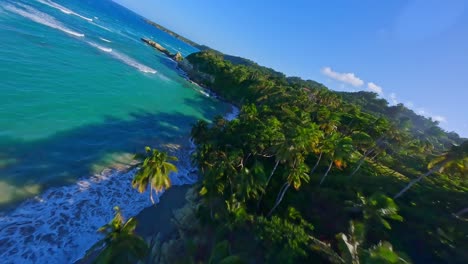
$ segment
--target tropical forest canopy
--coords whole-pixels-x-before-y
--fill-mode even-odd
[[[315,263],[319,262],[350,263],[402,263],[406,262],[427,263],[462,263],[468,261],[468,225],[461,214],[468,205],[468,143],[454,132],[448,133],[441,129],[435,121],[418,115],[401,104],[390,106],[387,101],[370,92],[345,93],[332,91],[317,82],[296,77],[289,77],[245,59],[224,55],[215,51],[201,51],[186,58],[202,76],[194,78],[229,101],[242,108],[237,120],[228,121],[219,116],[210,123],[201,121],[193,127],[192,135],[197,145],[195,157],[202,178],[199,189],[201,198],[199,217],[204,220],[204,232],[197,234],[205,239],[206,257],[217,243],[227,243],[231,255],[239,256],[246,263]]]
[[[466,263],[468,259],[468,142],[456,134],[443,131],[436,122],[418,115],[401,104],[390,106],[387,101],[370,92],[345,93],[331,91],[320,83],[295,77],[290,77],[242,58],[230,56],[209,49],[186,57],[194,68],[189,74],[192,79],[210,88],[225,99],[241,108],[238,117],[230,122],[220,115],[209,122],[200,120],[193,126],[191,134],[196,147],[193,158],[201,178],[183,212],[176,213],[174,221],[178,228],[178,238],[165,243],[157,249],[152,245],[147,263],[410,263]],[[145,260],[148,250],[133,233],[135,226],[134,219],[124,222],[117,210],[116,218],[101,229],[107,234],[103,242],[107,246],[98,257],[109,262],[116,260]],[[145,155],[139,156],[141,168],[134,178],[133,186],[141,192],[149,189],[151,201],[153,190],[159,191],[171,187],[169,173],[177,169],[170,161],[176,159],[155,149],[147,148]]]

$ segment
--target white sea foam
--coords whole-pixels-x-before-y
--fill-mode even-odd
[[[6,10],[24,17],[29,19],[35,22],[52,28],[57,29],[74,36],[80,37],[84,37],[84,34],[74,31],[68,28],[58,21],[53,17],[49,15],[39,11],[29,6],[21,4],[17,4],[23,8],[21,8],[8,4],[4,4],[3,7]]]
[[[19,206],[13,211],[0,217],[0,258],[3,263],[72,263],[82,257],[91,246],[103,237],[96,232],[98,228],[114,217],[112,209],[115,205],[120,207],[127,218],[137,214],[145,208],[151,205],[147,192],[142,195],[130,186],[135,170],[125,173],[107,171],[87,179],[82,179],[74,185],[50,189],[34,199],[30,199]],[[183,164],[178,163],[179,173],[170,175],[173,185],[192,184],[198,179],[191,168],[188,156],[190,152],[186,148],[184,156],[178,155]],[[155,197],[158,202],[161,193]]]
[[[52,1],[48,0],[36,0],[39,2],[46,5],[59,10],[64,13],[70,15],[74,15],[90,22],[94,21],[93,20],[93,19],[83,16],[67,8]]]
[[[96,26],[109,32],[114,32],[112,30],[108,28],[93,22],[89,22],[92,24],[95,26]]]
[[[210,97],[209,93],[205,91],[201,90],[196,89],[198,90],[197,91],[204,95],[208,97]]]
[[[119,206],[126,217],[134,216],[151,204],[148,193],[141,194],[131,187],[131,181],[136,169],[125,173],[107,170],[89,178],[80,180],[74,185],[48,189],[43,194],[25,202],[12,211],[0,217],[0,258],[3,263],[44,263],[53,264],[72,263],[83,257],[88,249],[103,237],[96,230],[113,218],[113,206]],[[191,140],[189,147],[182,147],[175,151],[174,155],[178,156],[179,161],[177,161],[178,173],[172,173],[170,177],[173,185],[194,184],[197,180],[196,168],[192,167],[190,156],[196,148]],[[230,120],[236,117],[239,110],[233,106],[231,113],[226,114],[225,118]],[[160,193],[155,198],[158,203],[159,197],[164,193]]]
[[[149,67],[138,62],[132,58],[122,53],[116,52],[118,51],[113,51],[110,55],[115,58],[143,72],[148,73],[156,73],[157,71]]]
[[[124,63],[137,69],[142,72],[149,73],[155,74],[157,71],[145,65],[140,63],[134,59],[124,54],[111,49],[92,42],[87,41],[88,44],[100,50],[105,52],[111,56],[112,57]]]
[[[93,42],[86,42],[90,45],[100,50],[108,53],[112,52],[112,49],[110,48],[105,47],[97,44]]]
[[[101,37],[99,37],[99,39],[105,42],[109,43],[113,42],[109,40]]]

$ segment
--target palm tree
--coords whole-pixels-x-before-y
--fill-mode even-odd
[[[291,185],[291,183],[296,190],[300,188],[302,181],[308,182],[310,178],[308,172],[310,171],[308,167],[304,162],[304,156],[313,151],[316,150],[321,138],[323,137],[323,133],[316,124],[310,122],[310,118],[302,117],[300,122],[304,125],[296,128],[295,135],[291,140],[287,140],[280,145],[276,154],[277,160],[283,161],[290,168],[287,172],[287,179],[281,188],[276,199],[275,204],[268,214],[269,217],[281,202],[285,194]]]
[[[403,217],[398,214],[398,207],[394,201],[389,197],[381,193],[376,193],[366,198],[362,194],[358,193],[357,195],[358,199],[358,203],[353,203],[353,210],[357,210],[361,211],[364,219],[367,225],[372,227],[379,223],[383,225],[386,229],[391,229],[391,225],[387,220],[389,219],[399,221],[403,221]]]
[[[322,177],[319,186],[322,184],[330,172],[334,163],[338,167],[345,166],[346,160],[349,156],[353,148],[352,143],[352,139],[349,137],[341,137],[338,133],[334,133],[327,139],[328,143],[325,149],[330,155],[330,162],[326,172]]]
[[[149,186],[150,190],[150,199],[153,204],[155,203],[153,197],[153,189],[157,193],[171,186],[171,181],[168,175],[172,172],[177,172],[176,166],[168,161],[177,161],[177,158],[172,156],[167,155],[167,153],[161,152],[155,149],[151,149],[150,147],[145,147],[146,155],[142,156],[138,155],[135,156],[136,159],[140,159],[144,158],[143,162],[141,163],[141,167],[135,175],[132,184],[133,188],[137,188],[140,193],[143,193]]]
[[[137,223],[135,218],[130,218],[126,223],[120,211],[119,207],[115,207],[115,217],[107,224],[98,229],[98,232],[104,233],[105,237],[91,248],[88,252],[92,252],[96,249],[104,247],[96,258],[92,263],[134,263],[145,258],[148,252],[148,246],[145,241],[134,233]]]
[[[336,235],[338,250],[337,252],[330,245],[323,242],[312,236],[309,236],[310,248],[314,251],[327,258],[330,263],[339,264],[379,263],[385,263],[406,264],[411,263],[403,253],[394,251],[392,246],[389,242],[381,241],[376,245],[366,248],[362,247],[365,245],[366,232],[364,224],[359,222],[351,221],[349,229],[347,234],[341,233]]]
[[[356,167],[350,175],[350,177],[357,173],[367,157],[372,153],[373,153],[379,144],[380,140],[377,140],[375,145],[372,145],[373,141],[371,137],[366,133],[361,131],[356,131],[352,133],[353,144],[354,142],[358,149],[365,149],[364,153],[359,160]]]
[[[468,219],[462,217],[462,215],[463,215],[467,213],[468,213],[468,207],[465,208],[460,210],[457,213],[453,214],[457,219],[468,220]]]
[[[310,178],[308,174],[309,169],[305,163],[302,157],[296,157],[291,168],[288,173],[287,180],[283,185],[280,190],[278,194],[274,205],[268,214],[268,217],[270,217],[274,211],[279,205],[284,197],[285,194],[291,185],[292,184],[297,191],[303,182],[308,182]]]
[[[400,197],[415,184],[417,183],[426,177],[429,176],[435,172],[442,172],[446,169],[449,169],[458,166],[459,162],[467,158],[468,156],[468,141],[464,141],[461,145],[453,145],[450,150],[437,157],[431,162],[429,163],[428,167],[429,171],[426,173],[413,180],[398,193],[394,196],[394,200]]]
[[[342,263],[350,264],[369,263],[385,263],[404,264],[411,263],[406,259],[407,257],[402,253],[394,251],[392,246],[389,242],[381,241],[376,245],[372,246],[369,248],[364,248],[366,232],[364,224],[351,221],[348,234],[341,233],[336,236],[338,243],[339,253],[340,251]]]
[[[196,124],[194,124],[191,130],[191,136],[194,142],[197,144],[200,142],[202,142],[206,139],[207,135],[208,128],[208,124],[207,122],[203,120],[199,120]]]

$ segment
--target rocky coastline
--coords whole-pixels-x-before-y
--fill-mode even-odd
[[[213,76],[202,72],[197,69],[186,59],[182,56],[180,52],[174,54],[160,44],[152,40],[145,38],[140,38],[143,42],[157,50],[176,62],[177,62],[177,69],[182,77],[193,84],[198,86],[204,90],[199,91],[206,96],[215,98],[223,102],[232,104],[232,103],[219,96],[216,92],[211,89],[209,84],[213,84],[215,80]]]
[[[183,59],[183,57],[180,52],[178,52],[174,54],[172,53],[168,50],[158,43],[152,40],[144,38],[141,38],[142,41],[152,47],[156,49],[167,56],[168,57],[176,61],[182,61]]]

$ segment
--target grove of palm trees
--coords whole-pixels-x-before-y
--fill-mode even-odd
[[[287,77],[270,69],[237,59],[234,64],[216,51],[203,51],[186,57],[195,70],[189,76],[242,109],[236,119],[229,121],[219,116],[210,122],[200,121],[193,126],[192,136],[197,148],[193,158],[200,177],[199,183],[194,186],[195,194],[188,211],[194,219],[188,224],[180,224],[178,238],[164,245],[167,256],[159,258],[161,263],[465,263],[468,259],[468,179],[468,142],[454,133],[448,133],[439,128],[437,122],[417,115],[403,105],[389,106],[388,102],[369,92],[348,93],[331,91],[319,83],[294,77]],[[133,183],[142,192],[151,186],[150,191],[169,187],[167,174],[176,169],[164,163],[169,157],[157,158],[162,153],[155,151],[142,166]]]

